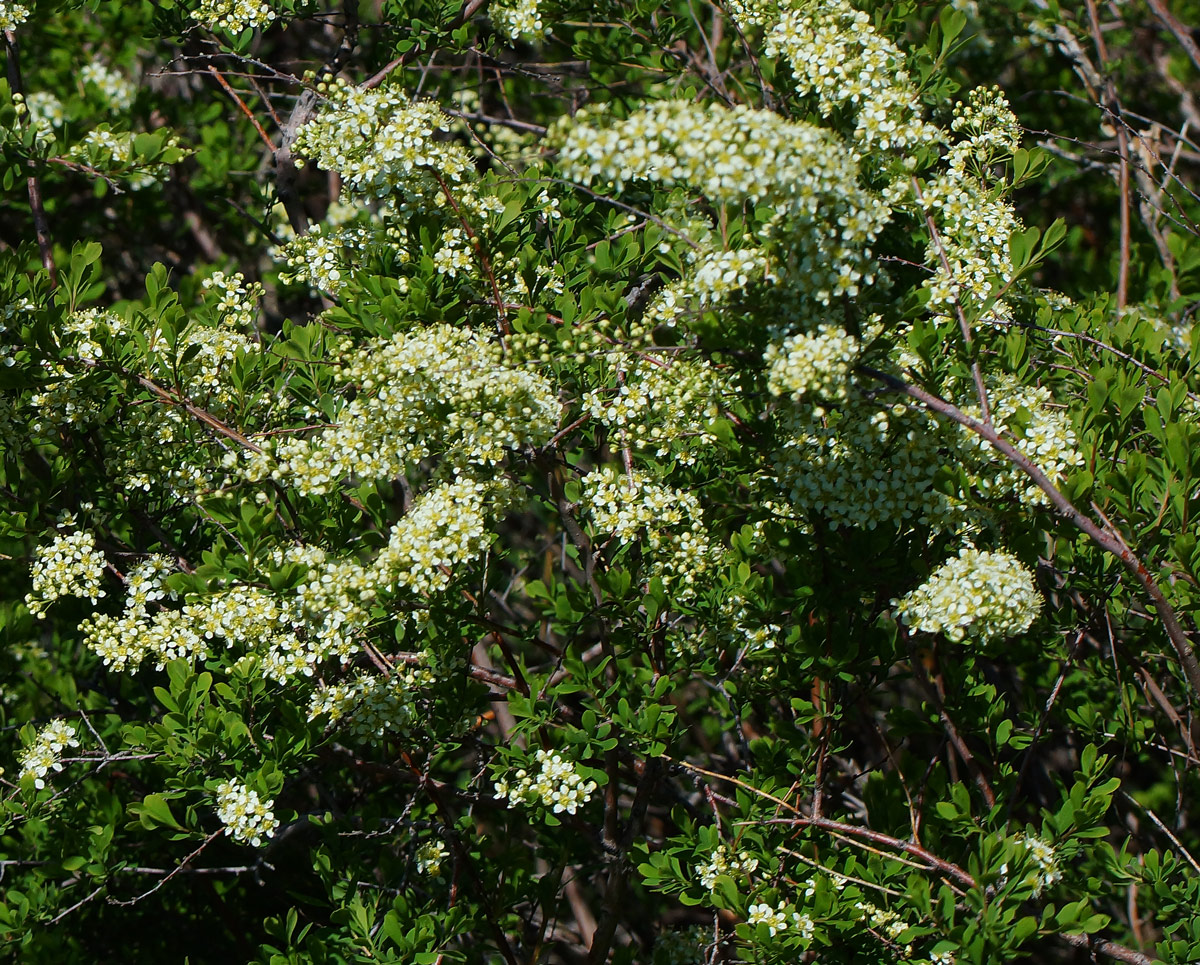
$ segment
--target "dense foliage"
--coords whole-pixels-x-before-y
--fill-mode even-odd
[[[871,1],[353,0],[335,8],[306,1],[1,2],[7,82],[0,85],[0,726],[0,948],[18,962],[697,962],[948,963],[1200,961],[1200,667],[1195,652],[1200,594],[1200,348],[1191,337],[1200,284],[1195,4]]]

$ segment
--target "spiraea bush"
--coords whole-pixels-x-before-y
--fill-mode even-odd
[[[1180,963],[1200,961],[1200,668],[1195,651],[1200,593],[1200,352],[1191,335],[1200,288],[1197,4],[788,0],[634,2],[529,0],[46,2],[0,3],[7,67],[0,105],[0,948],[17,962],[493,963]]]

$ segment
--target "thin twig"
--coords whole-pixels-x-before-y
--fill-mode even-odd
[[[47,925],[54,925],[84,905],[92,900],[102,892],[106,884],[101,883],[87,896],[61,912],[49,921]]]
[[[57,269],[54,260],[49,224],[42,198],[40,181],[37,175],[35,162],[31,159],[26,159],[26,165],[29,171],[26,179],[29,202],[38,246],[43,266],[47,272],[52,289],[58,287]],[[4,32],[6,48],[9,86],[13,95],[24,95],[24,89],[19,62],[18,48],[14,30],[10,29]]]
[[[113,905],[125,907],[134,905],[158,891],[181,872],[212,843],[223,833],[225,829],[221,828],[208,835],[202,844],[182,860],[180,864],[149,890],[131,899],[118,899],[114,897],[109,897],[108,902]]]
[[[278,149],[266,132],[257,118],[227,81],[218,69],[210,64],[207,69],[235,102],[241,110],[251,121],[259,135],[270,151],[273,153]]]

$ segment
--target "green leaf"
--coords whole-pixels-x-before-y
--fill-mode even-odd
[[[155,793],[146,795],[139,804],[131,805],[131,811],[137,815],[142,825],[148,828],[152,828],[160,826],[183,830],[183,826],[175,819],[165,795]]]

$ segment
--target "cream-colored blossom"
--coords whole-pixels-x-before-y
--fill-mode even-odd
[[[274,800],[261,800],[257,792],[236,781],[226,781],[217,788],[217,816],[225,826],[225,833],[240,842],[259,847],[274,834],[280,824],[273,813]]]
[[[758,859],[743,851],[735,855],[723,844],[717,846],[708,860],[695,864],[695,872],[702,886],[710,890],[714,888],[718,877],[724,875],[746,879],[758,868]]]
[[[540,803],[558,813],[565,812],[574,815],[580,806],[587,803],[597,788],[595,781],[585,781],[577,772],[575,763],[563,756],[561,752],[539,749],[536,753],[538,769],[533,775],[520,768],[512,776],[511,782],[507,777],[497,781],[494,788],[496,798],[507,799],[510,805]]]
[[[713,568],[720,555],[710,539],[697,493],[681,491],[654,482],[638,471],[623,476],[608,468],[587,476],[584,482],[584,503],[597,531],[611,534],[620,543],[641,545],[648,558],[651,574],[681,601],[693,599],[702,584],[702,576]]]
[[[103,553],[96,548],[94,534],[83,530],[70,533],[56,535],[52,541],[36,550],[31,570],[32,588],[25,601],[31,613],[39,617],[44,615],[48,606],[63,595],[87,598],[94,604],[106,594],[101,585],[106,563]]]
[[[813,334],[802,333],[790,336],[780,344],[771,343],[764,358],[768,368],[768,386],[773,395],[788,395],[797,402],[807,395],[811,398],[840,401],[847,398],[847,378],[861,348],[858,340],[836,325],[822,323]]]
[[[897,615],[908,625],[924,633],[945,634],[950,640],[960,641],[967,637],[985,642],[1019,634],[1029,629],[1042,607],[1042,599],[1035,586],[1032,573],[1012,555],[1002,552],[989,552],[966,547],[936,570],[925,583],[898,602]]]
[[[6,31],[13,30],[28,19],[30,15],[30,11],[28,7],[22,4],[13,2],[0,2],[0,30]]]
[[[322,688],[314,693],[310,701],[308,713],[309,720],[324,719],[361,741],[379,742],[391,736],[408,734],[412,730],[420,730],[425,722],[417,702],[421,689],[433,682],[433,674],[426,666],[418,665],[396,666],[388,676],[361,674],[350,681]]]
[[[34,787],[38,789],[44,788],[47,774],[62,771],[61,753],[66,748],[79,746],[76,727],[62,719],[51,721],[41,729],[31,744],[24,749],[20,757],[20,779],[32,778]]]
[[[340,412],[337,427],[323,429],[307,438],[295,437],[276,444],[273,476],[305,493],[327,493],[348,479],[389,479],[404,474],[405,466],[438,453],[449,467],[465,468],[498,464],[510,450],[543,444],[554,432],[561,409],[554,386],[536,372],[507,365],[500,345],[470,331],[440,325],[410,334],[398,334],[390,341],[370,344],[352,358],[347,377],[358,386],[358,396]],[[264,460],[260,473],[271,464]]]
[[[249,28],[264,28],[276,19],[276,13],[269,4],[260,0],[201,0],[200,4],[191,14],[193,19],[213,30],[220,30],[233,34]]]

